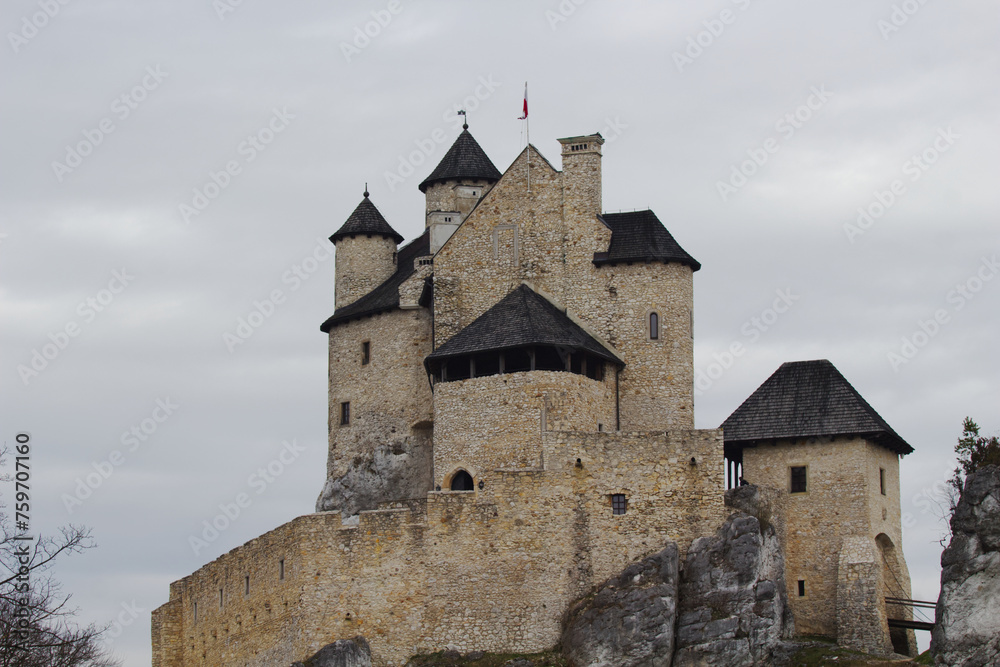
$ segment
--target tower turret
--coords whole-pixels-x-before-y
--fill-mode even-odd
[[[369,193],[366,189],[363,199],[340,229],[329,238],[336,248],[335,308],[339,309],[352,303],[388,279],[396,271],[396,256],[397,246],[403,239],[388,223],[369,198]]]
[[[430,252],[435,253],[444,244],[478,202],[500,178],[501,174],[468,130],[468,124],[464,124],[462,132],[434,170],[418,187],[426,195],[426,225],[430,230]]]

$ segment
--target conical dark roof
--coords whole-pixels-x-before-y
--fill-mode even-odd
[[[394,239],[396,243],[400,243],[404,239],[388,223],[369,198],[369,192],[365,191],[363,200],[356,208],[341,228],[330,237],[330,241],[334,243],[345,237],[353,235],[379,235]]]
[[[468,130],[465,128],[434,170],[419,186],[420,192],[425,192],[430,185],[442,181],[462,179],[479,179],[495,182],[501,178],[501,174]]]
[[[449,358],[489,351],[497,351],[535,345],[557,346],[577,350],[583,350],[617,364],[622,364],[619,358],[551,302],[526,285],[522,284],[426,358],[425,364],[429,369]]]
[[[895,432],[828,360],[786,362],[728,417],[722,425],[726,448],[774,439],[793,439],[820,436],[866,436],[900,455],[912,453],[914,449]]]

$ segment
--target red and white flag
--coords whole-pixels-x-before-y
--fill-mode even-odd
[[[523,106],[523,115],[518,119],[523,120],[527,119],[528,115],[528,103],[527,86],[526,82],[525,87]]]

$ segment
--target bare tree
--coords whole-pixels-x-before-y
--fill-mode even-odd
[[[14,530],[7,515],[0,510],[0,667],[113,667],[120,664],[108,655],[101,639],[107,628],[91,625],[80,629],[73,619],[77,610],[70,605],[71,595],[63,593],[51,571],[57,559],[92,548],[96,546],[88,529],[72,525],[61,528],[58,536],[40,536],[36,539],[29,539]],[[7,449],[0,449],[0,466],[4,461]],[[10,482],[10,477],[0,475],[0,483]]]

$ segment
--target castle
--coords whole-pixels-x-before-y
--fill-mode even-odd
[[[783,543],[789,601],[799,633],[827,635],[864,650],[914,652],[912,631],[890,626],[890,618],[909,618],[885,603],[884,597],[910,598],[909,578],[901,551],[898,457],[913,451],[827,361],[786,363],[718,429],[695,430],[693,413],[693,275],[701,265],[680,246],[653,212],[605,213],[602,208],[601,134],[561,139],[561,172],[530,144],[501,175],[466,127],[420,188],[426,198],[426,230],[406,246],[367,193],[331,239],[336,247],[335,311],[320,327],[329,337],[329,452],[326,481],[313,514],[301,516],[221,556],[170,587],[170,600],[153,613],[153,667],[289,665],[337,639],[364,635],[378,665],[402,665],[410,655],[444,649],[535,652],[557,645],[564,611],[600,583],[673,539],[683,552],[697,537],[712,534],[725,518],[724,490],[743,478],[767,491]]]

